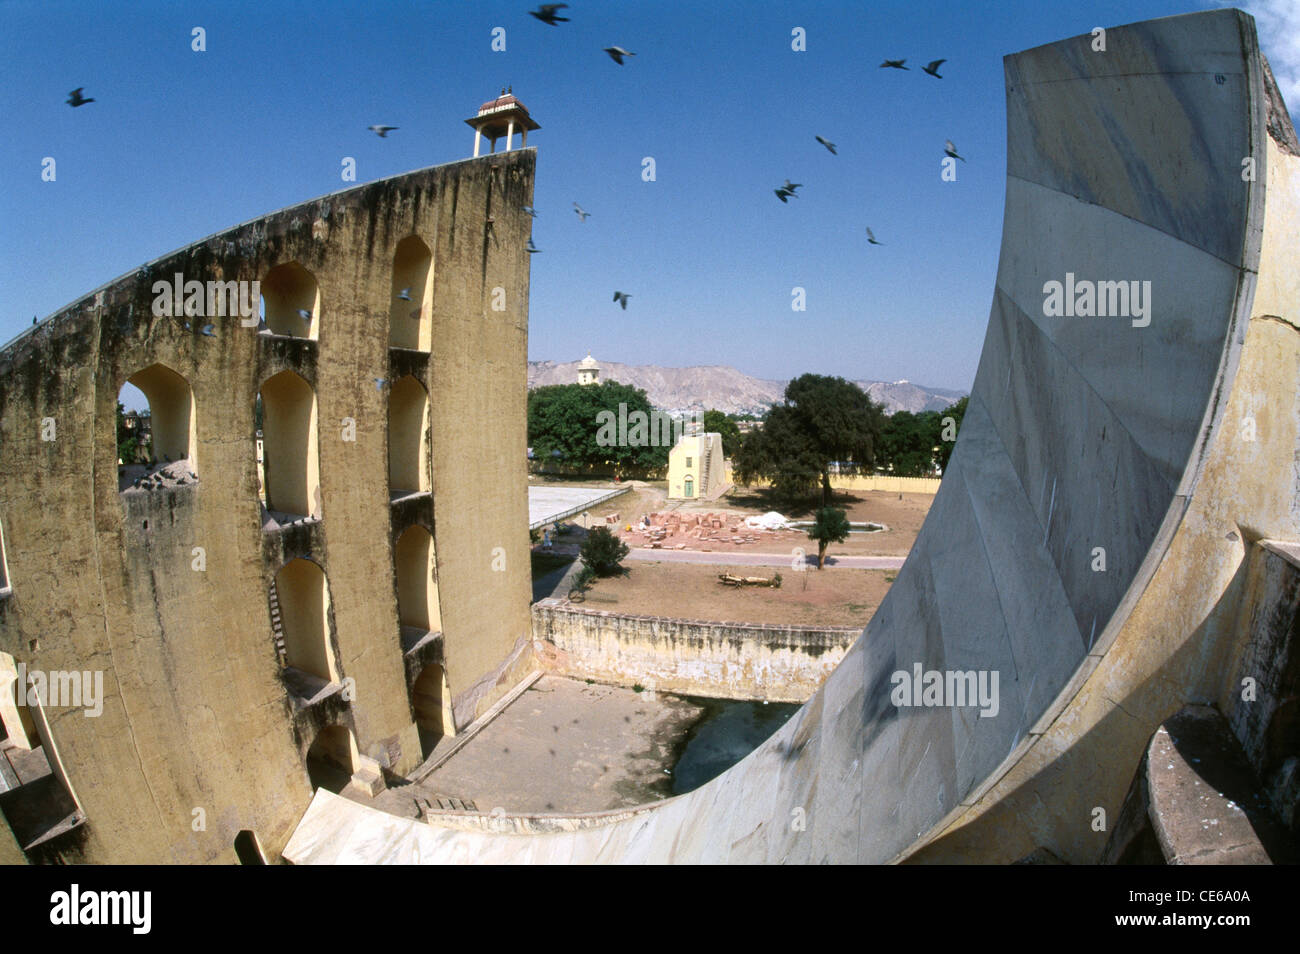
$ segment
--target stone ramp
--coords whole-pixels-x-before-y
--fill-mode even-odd
[[[1297,233],[1300,168],[1293,130],[1257,46],[1252,18],[1224,9],[1109,29],[1105,54],[1086,35],[1007,57],[1008,175],[1000,266],[978,376],[949,469],[911,554],[873,620],[820,692],[770,740],[734,768],[698,790],[624,817],[574,820],[570,829],[520,837],[406,825],[318,797],[283,854],[294,862],[338,860],[333,837],[374,846],[370,854],[387,861],[650,862],[757,862],[1009,861],[1034,856],[1086,863],[1102,857],[1107,836],[1088,825],[1094,806],[1118,817],[1134,768],[1157,725],[1188,702],[1225,695],[1241,609],[1240,577],[1251,540],[1300,538],[1300,488],[1293,458],[1300,434]],[[1080,282],[1137,282],[1124,315],[1058,314],[1045,303],[1053,280],[1084,310]],[[901,706],[903,689],[938,678],[948,697]],[[997,689],[981,706],[953,696],[957,689]],[[1119,285],[1093,287],[1119,309]]]

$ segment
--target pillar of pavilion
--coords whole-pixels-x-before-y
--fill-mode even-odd
[[[506,140],[505,152],[513,149],[513,136],[517,129],[522,135],[521,148],[526,147],[528,131],[540,128],[539,124],[532,120],[523,104],[513,96],[509,90],[504,90],[498,98],[481,105],[476,116],[465,120],[475,131],[473,157],[480,156],[482,138],[487,137],[491,143],[491,152],[495,153],[497,140],[503,136]]]

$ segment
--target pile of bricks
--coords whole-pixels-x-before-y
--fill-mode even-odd
[[[648,514],[644,523],[637,523],[625,536],[642,538],[642,546],[652,549],[666,548],[685,549],[688,541],[699,544],[724,543],[739,546],[757,543],[761,537],[768,537],[784,531],[771,531],[747,527],[741,517],[711,513],[693,513],[668,512]],[[674,536],[685,542],[673,542]]]

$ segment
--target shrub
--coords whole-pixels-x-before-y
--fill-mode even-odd
[[[628,546],[607,527],[601,526],[590,531],[580,547],[579,557],[585,568],[600,576],[609,576],[622,571],[621,562],[629,552]]]

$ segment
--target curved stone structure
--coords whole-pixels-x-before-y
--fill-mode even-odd
[[[26,332],[0,351],[0,570],[0,719],[21,770],[16,778],[0,753],[0,807],[27,859],[123,863],[235,861],[237,839],[278,856],[318,783],[379,784],[380,771],[403,774],[422,763],[431,732],[454,733],[492,706],[531,667],[525,401],[530,218],[535,150],[518,150],[411,172],[290,207],[201,240],[105,285]],[[139,482],[119,475],[114,403],[127,379],[145,391],[152,409],[152,446],[162,471]],[[13,706],[14,694],[54,675],[97,696],[95,706],[42,692],[42,706]],[[0,859],[14,860],[11,842],[0,833]],[[181,300],[169,290],[180,274]]]
[[[1073,862],[1099,859],[1107,836],[1092,826],[1095,806],[1116,815],[1146,740],[1161,720],[1191,701],[1233,706],[1243,568],[1260,538],[1296,539],[1300,524],[1300,311],[1299,180],[1295,134],[1257,46],[1252,18],[1227,9],[1108,29],[1104,53],[1086,35],[1007,57],[1008,169],[1003,245],[988,332],[970,404],[948,471],[916,545],[874,619],[820,692],[777,734],[732,770],[692,793],[634,812],[589,817],[455,820],[456,828],[404,821],[319,793],[284,854],[295,862],[372,861],[663,862],[883,862],[891,859],[1009,861],[1042,846]],[[997,676],[998,693],[984,705],[897,705],[916,671]],[[1086,310],[1084,283],[1119,283],[1091,287],[1114,315],[1059,314],[1049,296],[1053,280],[1080,313]],[[496,835],[492,826],[533,833],[525,837]]]

